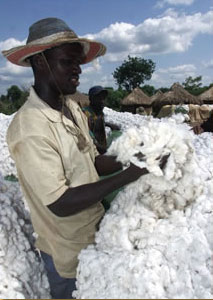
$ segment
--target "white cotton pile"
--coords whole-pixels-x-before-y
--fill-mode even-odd
[[[5,115],[1,113],[0,114],[0,172],[1,172],[3,176],[10,175],[16,175],[17,173],[14,161],[11,159],[8,148],[6,140],[6,133],[9,125],[13,118],[15,114],[11,115]]]
[[[152,116],[143,116],[138,114],[134,114],[127,112],[117,112],[109,108],[105,107],[104,109],[104,113],[105,121],[112,124],[117,125],[119,125],[122,131],[123,131],[132,126],[136,127],[144,121],[142,120],[148,120],[152,119]]]
[[[137,114],[133,114],[128,112],[118,112],[106,107],[104,109],[104,115],[106,122],[108,122],[112,124],[119,125],[122,131],[124,131],[129,128],[132,127],[139,127],[144,123],[142,122],[151,121],[158,121],[159,119],[154,118],[151,116],[145,116]],[[183,122],[188,120],[188,118],[187,114],[183,114],[179,113],[177,114],[173,114],[170,118],[166,117],[161,119],[162,122],[166,121],[166,123],[168,119],[172,120],[178,124],[183,123]]]
[[[77,279],[77,290],[74,294],[78,298],[85,299],[143,299],[158,298],[179,299],[183,298],[204,299],[213,299],[213,286],[212,282],[213,268],[212,258],[213,246],[213,182],[212,178],[213,148],[207,149],[213,136],[212,133],[196,137],[185,124],[179,124],[180,117],[176,119],[150,120],[146,118],[142,119],[141,126],[137,123],[137,128],[130,128],[112,144],[109,153],[118,155],[118,159],[124,163],[133,162],[139,166],[148,168],[150,173],[140,178],[135,182],[126,186],[124,190],[118,194],[100,225],[100,229],[96,236],[96,244],[80,252]],[[165,154],[170,154],[166,168],[162,171],[159,167],[160,158]]]
[[[43,264],[33,248],[33,242],[32,237],[33,231],[28,211],[26,211],[24,205],[18,183],[6,182],[0,174],[0,177],[0,246],[0,298],[5,299],[27,299],[50,298],[48,281],[44,269]]]

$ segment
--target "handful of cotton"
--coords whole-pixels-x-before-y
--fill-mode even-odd
[[[193,148],[193,141],[194,135],[188,130],[184,124],[177,124],[171,121],[167,122],[151,121],[143,122],[143,126],[136,128],[130,128],[119,138],[113,142],[108,152],[108,154],[117,156],[117,160],[125,165],[131,162],[139,167],[148,169],[149,174],[140,178],[137,182],[131,184],[132,193],[135,191],[133,198],[140,198],[144,205],[148,207],[159,217],[165,217],[175,209],[183,209],[195,199],[201,192],[202,188],[199,184],[201,179],[199,175],[197,161]],[[160,166],[161,159],[166,155],[169,155],[167,163],[163,171]],[[197,176],[193,176],[196,172]]]

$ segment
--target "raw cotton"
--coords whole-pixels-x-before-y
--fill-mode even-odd
[[[213,135],[208,133],[197,138],[186,124],[182,124],[181,116],[175,116],[174,118],[159,120],[144,118],[132,128],[125,127],[125,133],[112,144],[108,152],[110,154],[117,155],[118,159],[126,166],[131,162],[141,167],[146,167],[150,173],[140,178],[135,182],[126,186],[124,190],[118,194],[101,223],[99,231],[96,235],[96,245],[91,245],[80,253],[77,277],[77,290],[73,293],[77,298],[86,299],[138,299],[163,298],[176,299],[186,298],[201,299],[212,299],[213,295],[212,280],[213,270],[212,261],[213,241],[212,237],[213,231],[213,175],[212,171],[213,155],[212,146],[208,148]],[[161,157],[169,154],[168,163],[163,171],[159,166]]]
[[[11,115],[5,115],[1,113],[0,114],[0,171],[3,176],[10,175],[16,175],[17,173],[14,161],[12,159],[10,156],[6,140],[6,133],[9,125],[13,118],[15,114]]]
[[[5,299],[25,299],[50,298],[49,290],[49,286],[46,274],[44,270],[43,264],[33,248],[33,230],[27,209],[25,209],[18,183],[6,182],[0,174],[0,176],[0,245],[0,298]]]
[[[212,179],[213,173],[213,135],[208,133],[195,136],[188,133],[188,127],[183,125],[180,130],[187,133],[184,139],[187,145],[186,155],[198,165],[198,176],[196,170],[192,177],[196,177],[201,181],[197,195],[191,203],[184,198],[185,208],[172,211],[166,209],[153,211],[149,205],[145,206],[142,201],[141,188],[138,188],[148,176],[156,177],[152,174],[143,177],[131,185],[127,186],[124,192],[120,193],[103,220],[96,238],[96,245],[92,245],[81,252],[77,283],[78,289],[76,293],[77,298],[201,298],[212,298],[210,278],[213,272],[212,262],[210,258],[213,247],[212,211],[213,189]],[[6,182],[0,176],[0,203],[1,207],[0,220],[0,298],[6,299],[35,298],[50,298],[47,280],[43,267],[33,248],[32,229],[28,213],[24,207],[18,184]],[[126,135],[128,128],[133,126],[140,130],[140,126],[146,126],[149,121],[153,123],[155,119],[129,113],[120,113],[105,107],[104,111],[106,120],[110,122],[121,126]],[[0,114],[0,169],[4,175],[15,174],[15,165],[9,155],[5,138],[7,128],[13,117]],[[170,120],[170,125],[181,124],[185,118],[181,115],[174,115]],[[159,123],[168,123],[169,119],[165,118]],[[158,163],[154,161],[155,169],[159,171]],[[186,171],[183,166],[177,166],[181,170]],[[188,151],[191,147],[193,151],[191,155]],[[157,176],[156,183],[162,177]],[[150,187],[150,196],[153,191]],[[166,216],[159,217],[160,213]],[[141,196],[136,196],[137,192]],[[150,183],[146,182],[146,186]]]

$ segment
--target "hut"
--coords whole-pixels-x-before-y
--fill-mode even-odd
[[[154,94],[151,98],[152,104],[152,114],[154,117],[157,116],[160,110],[161,106],[158,105],[158,103],[160,103],[163,96],[164,95],[162,91],[160,90],[158,90],[158,92]]]
[[[121,101],[121,111],[131,112],[135,114],[137,109],[140,107],[142,107],[146,110],[150,108],[151,108],[152,104],[151,98],[144,93],[141,89],[137,87],[127,96]]]
[[[163,92],[160,90],[158,90],[158,92],[154,94],[151,98],[151,100],[153,104],[157,101],[161,101],[160,100],[163,96]]]
[[[159,95],[154,95],[156,99],[153,99],[153,116],[160,118],[165,117],[171,116],[173,113],[177,112],[177,105],[179,106],[185,104],[193,105],[193,109],[194,111],[194,107],[199,107],[196,109],[200,109],[199,108],[202,103],[202,100],[197,97],[192,95],[188,92],[178,83],[174,83],[171,88],[171,90],[163,94],[161,93],[157,94]]]
[[[203,101],[204,104],[213,104],[213,86],[211,87],[207,90],[198,96],[198,98],[202,101]]]
[[[81,106],[79,107],[84,107],[89,105],[89,99],[88,95],[81,93],[77,91],[76,92],[76,93],[71,95],[71,98],[75,101]]]
[[[202,104],[202,100],[197,97],[192,95],[188,92],[178,83],[174,83],[171,88],[171,91],[169,91],[165,93],[159,98],[155,100],[154,105],[155,106],[161,107],[167,105],[171,105],[190,104],[195,104],[200,105]]]

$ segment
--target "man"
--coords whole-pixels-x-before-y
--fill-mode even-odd
[[[54,18],[47,18],[37,22],[30,27],[28,39],[26,45],[17,47],[3,52],[9,61],[20,66],[32,66],[34,77],[34,85],[31,89],[28,100],[17,113],[8,129],[7,140],[10,152],[16,164],[20,185],[30,208],[32,221],[34,229],[37,234],[36,247],[41,250],[41,255],[45,263],[51,288],[51,294],[53,298],[71,298],[72,291],[75,287],[75,279],[77,262],[77,257],[81,249],[94,242],[94,235],[104,212],[101,201],[104,196],[116,189],[137,179],[142,175],[146,174],[147,170],[132,165],[117,176],[99,181],[99,175],[106,175],[121,169],[121,165],[113,157],[101,156],[97,151],[89,134],[87,119],[78,106],[69,95],[75,93],[78,85],[81,71],[80,65],[91,61],[95,58],[105,53],[106,49],[103,44],[85,39],[80,39],[62,20]]]
[[[89,97],[90,105],[83,108],[83,110],[86,115],[88,119],[88,123],[90,130],[90,135],[91,135],[98,150],[100,154],[104,154],[106,152],[107,148],[107,141],[105,129],[105,126],[109,126],[112,130],[117,130],[120,128],[117,126],[109,123],[105,123],[103,110],[105,105],[106,98],[108,94],[108,91],[101,86],[95,86],[89,89]]]
[[[87,119],[76,102],[72,101],[71,95],[76,92],[81,71],[80,65],[91,61],[95,58],[105,53],[106,49],[104,45],[95,41],[79,38],[62,20],[54,18],[46,18],[35,23],[30,27],[28,39],[26,45],[13,48],[3,53],[10,62],[22,66],[32,66],[34,77],[34,85],[31,89],[28,99],[15,116],[8,129],[7,140],[11,156],[15,160],[19,181],[26,199],[29,205],[34,229],[37,234],[36,246],[41,252],[47,271],[52,297],[56,299],[72,298],[72,292],[75,288],[76,267],[78,262],[77,257],[81,249],[94,242],[94,236],[104,211],[101,201],[107,194],[135,180],[147,173],[147,169],[141,169],[132,165],[118,175],[99,181],[99,175],[106,175],[121,169],[121,164],[115,161],[114,157],[99,155],[89,134]]]
[[[213,111],[211,111],[209,118],[204,122],[200,125],[197,125],[192,128],[195,134],[200,134],[204,132],[213,132]]]

